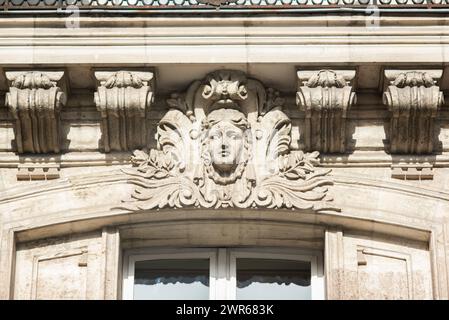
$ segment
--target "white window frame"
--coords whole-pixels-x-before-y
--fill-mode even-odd
[[[126,252],[124,257],[123,284],[123,300],[132,300],[134,297],[134,281],[135,265],[136,261],[170,259],[170,260],[181,259],[209,259],[210,263],[209,268],[209,300],[236,300],[236,258],[274,259],[311,262],[311,280],[312,300],[321,300],[325,298],[324,272],[322,253],[317,251],[305,251],[277,248],[247,248],[243,249],[235,248],[213,248],[209,249],[195,248],[187,248],[185,249],[157,249],[131,250]]]
[[[131,252],[125,256],[125,266],[123,284],[123,300],[134,300],[134,287],[135,263],[139,261],[154,260],[160,260],[167,259],[171,260],[182,259],[209,259],[209,299],[214,301],[216,289],[215,284],[217,276],[216,273],[217,268],[216,263],[216,250],[209,250],[196,249],[191,250],[179,250],[163,253],[141,254],[132,254]]]
[[[283,253],[279,253],[269,252],[269,250],[264,251],[258,250],[234,249],[230,251],[230,277],[229,286],[233,288],[237,288],[236,273],[237,273],[236,262],[238,258],[270,259],[284,260],[301,261],[310,262],[311,268],[311,296],[312,300],[323,300],[325,295],[324,288],[324,276],[321,268],[319,268],[320,264],[320,260],[318,255],[307,254]],[[230,294],[227,299],[236,300],[236,289],[229,290]]]

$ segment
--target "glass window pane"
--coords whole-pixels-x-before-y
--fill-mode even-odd
[[[311,299],[311,263],[304,261],[268,259],[237,258],[237,278],[236,299],[257,299],[261,300],[265,299],[282,300],[304,300]]]
[[[134,299],[143,300],[158,300],[165,299],[170,300],[193,299],[209,299],[209,259],[165,259],[163,260],[155,260],[139,261],[135,263],[134,292]]]

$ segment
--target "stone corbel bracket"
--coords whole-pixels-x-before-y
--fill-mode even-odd
[[[67,87],[64,82],[64,71],[12,71],[6,73],[6,78],[8,79],[10,87],[5,99],[5,103],[15,120],[15,130],[17,149],[18,153],[60,153],[60,110],[66,104],[67,98]]]
[[[298,85],[298,89],[296,97],[296,102],[300,109],[305,112],[305,123],[304,140],[306,151],[316,150],[322,153],[344,153],[346,150],[346,115],[348,110],[356,101],[356,95],[353,89],[353,83],[355,76],[355,70],[307,70],[307,71],[297,71]]]
[[[127,151],[145,147],[147,138],[146,121],[146,116],[150,106],[153,101],[154,80],[152,72],[122,71],[98,71],[94,73],[99,85],[95,94],[95,102],[97,109],[101,112],[102,122],[102,129],[104,148],[105,152],[116,151]]]
[[[434,120],[440,107],[444,101],[443,94],[436,82],[442,77],[442,70],[384,70],[384,85],[383,102],[388,108],[391,114],[390,123],[390,152],[398,154],[429,154],[433,152],[435,136],[434,135]]]

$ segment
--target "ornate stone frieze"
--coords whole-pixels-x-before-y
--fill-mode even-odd
[[[146,121],[146,115],[149,107],[153,100],[153,90],[154,84],[152,72],[144,72],[126,71],[110,72],[100,71],[94,74],[99,83],[95,97],[95,101],[97,108],[101,113],[102,121],[102,131],[104,148],[106,152],[114,151],[125,151],[145,147],[147,138]]]
[[[435,137],[434,132],[434,120],[439,109],[443,102],[443,94],[436,82],[442,77],[442,70],[420,70],[414,71],[392,70],[385,70],[384,78],[386,83],[383,95],[383,103],[387,105],[391,114],[390,125],[390,149],[391,153],[405,154],[427,154],[433,152],[434,142]]]
[[[20,71],[18,72],[6,72],[6,76],[10,84],[9,92],[6,94],[5,103],[9,109],[15,120],[15,131],[17,150],[20,153],[60,153],[60,110],[65,104],[67,99],[63,80],[64,72],[36,71]]]
[[[161,120],[157,129],[157,148],[149,151],[135,151],[132,161],[135,167],[124,171],[135,178],[134,183],[138,185],[130,201],[124,207],[133,210],[170,207],[176,208],[191,206],[210,208],[230,207],[247,208],[263,207],[272,208],[289,208],[316,211],[334,208],[327,193],[327,186],[333,182],[326,176],[330,171],[317,168],[318,152],[306,153],[291,149],[291,121],[282,110],[283,101],[275,90],[265,88],[259,81],[247,78],[243,72],[230,70],[220,70],[207,75],[204,81],[194,81],[185,93],[175,94],[167,101],[170,109]]]
[[[352,82],[355,76],[355,70],[318,70],[313,71],[297,71],[298,83],[297,104],[305,113],[304,143],[307,151],[316,150],[325,153],[344,153],[346,149],[345,143],[346,139],[346,113],[356,99],[356,95],[353,91]]]

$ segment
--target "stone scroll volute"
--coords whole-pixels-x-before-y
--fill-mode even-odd
[[[95,93],[95,102],[97,109],[101,114],[102,120],[102,124],[103,144],[105,152],[118,151],[126,151],[144,147],[146,143],[147,130],[146,125],[146,114],[153,100],[154,80],[152,72],[140,72],[125,70],[118,71],[98,71],[94,73],[98,83],[98,87]]]
[[[390,112],[390,152],[394,154],[430,154],[434,152],[434,145],[436,140],[434,126],[435,119],[439,110],[444,102],[444,97],[442,92],[438,83],[442,76],[442,70],[435,69],[423,70],[400,70],[388,69],[384,71],[384,82],[383,102],[388,108]]]
[[[178,208],[191,206],[207,208],[233,207],[242,208],[285,208],[315,211],[328,210],[338,210],[332,205],[331,198],[327,193],[327,187],[333,183],[327,176],[330,170],[315,167],[318,163],[318,152],[307,153],[297,150],[291,150],[291,122],[287,115],[282,111],[284,102],[277,91],[265,88],[259,80],[248,78],[243,72],[231,70],[220,70],[209,74],[201,81],[194,81],[183,94],[173,94],[167,101],[169,109],[159,123],[156,136],[157,149],[135,151],[132,160],[134,167],[123,171],[131,176],[137,186],[130,201],[124,201],[125,209],[136,210],[170,207]]]
[[[19,154],[28,153],[60,153],[60,112],[62,107],[66,104],[67,98],[66,86],[64,80],[64,71],[31,71],[12,71],[6,72],[6,76],[10,85],[9,90],[5,98],[5,103],[14,119],[14,127],[16,138],[17,151]]]
[[[301,70],[297,72],[298,81],[297,104],[301,110],[305,113],[304,129],[305,135],[304,139],[306,151],[317,150],[324,153],[346,153],[346,119],[347,113],[352,105],[356,103],[356,95],[353,89],[353,84],[356,72],[353,70],[335,70],[324,69],[320,70]]]

